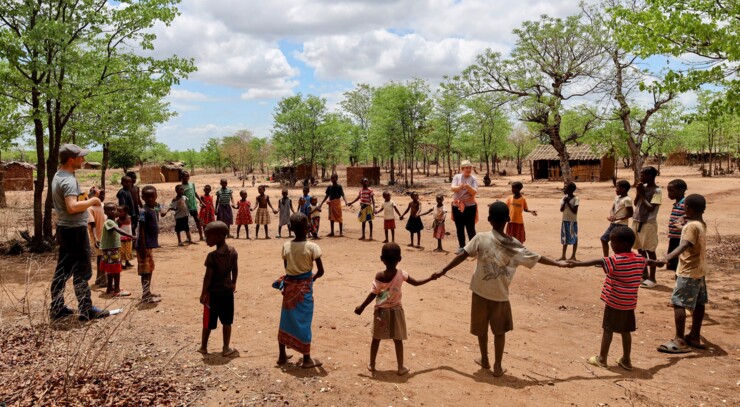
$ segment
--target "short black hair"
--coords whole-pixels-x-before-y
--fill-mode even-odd
[[[127,176],[122,177],[120,182],[122,183],[127,180],[130,182],[133,182],[132,178],[130,176],[126,175]]]
[[[572,189],[574,192],[577,188],[576,184],[573,182],[567,182],[565,185],[566,188],[572,188]]]
[[[305,214],[300,212],[296,212],[290,216],[289,220],[290,220],[291,229],[295,232],[297,230],[301,230],[305,232],[308,225],[308,219]]]
[[[106,202],[103,207],[104,209],[106,208],[113,207],[118,208],[118,205],[113,202]]]
[[[620,242],[624,243],[630,247],[634,245],[636,237],[635,233],[630,227],[624,226],[614,228],[610,234],[610,239]]]
[[[229,232],[229,228],[224,222],[218,221],[213,221],[208,224],[204,229],[205,234],[213,233],[217,233],[223,236],[227,236]]]
[[[510,222],[509,207],[504,202],[500,201],[496,201],[489,206],[488,215],[490,220],[494,222]]]
[[[136,172],[132,171],[127,171],[125,175],[130,177],[133,178],[137,177]]]
[[[514,188],[519,188],[519,189],[523,188],[523,186],[522,182],[516,181],[514,183],[513,181],[511,185],[513,189]]]
[[[628,191],[630,190],[631,186],[630,182],[626,180],[623,179],[618,181],[617,180],[616,185],[617,187],[622,188]]]
[[[685,181],[681,179],[674,179],[667,184],[670,186],[672,186],[682,191],[686,191],[688,189],[687,185]]]
[[[658,172],[656,168],[652,166],[649,166],[645,167],[640,171],[646,173],[648,176],[655,177],[658,175]]]
[[[183,190],[184,192],[184,188],[182,184],[178,184],[175,186],[175,190],[176,192],[179,188],[179,190]]]
[[[706,200],[704,196],[697,194],[691,194],[686,197],[684,201],[685,207],[689,207],[701,213],[703,213],[706,209]]]
[[[143,187],[141,191],[142,195],[149,193],[157,193],[157,189],[152,185],[147,185]]]
[[[400,246],[396,243],[390,242],[392,243],[387,243],[383,245],[381,253],[381,258],[386,261],[393,262],[398,262],[401,257],[401,250]]]
[[[119,208],[120,209],[126,212],[126,214],[128,214],[130,213],[130,209],[129,206],[124,204],[125,205],[120,205]]]

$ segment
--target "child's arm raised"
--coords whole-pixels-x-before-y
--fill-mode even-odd
[[[418,217],[424,216],[428,214],[432,213],[432,212],[434,208],[432,208],[427,211],[418,215]]]
[[[648,260],[648,265],[653,265],[658,267],[662,267],[669,262],[674,259],[678,257],[685,251],[694,246],[692,242],[682,239],[678,247],[661,259],[657,260]]]
[[[433,274],[433,280],[443,276],[450,270],[456,267],[469,257],[468,252],[464,251],[458,255],[446,266],[440,271]]]
[[[377,295],[371,292],[362,304],[356,307],[354,312],[358,315],[361,315],[365,308],[375,299]]]
[[[320,258],[315,259],[315,260],[317,268],[317,272],[313,277],[313,281],[316,281],[317,279],[322,277],[324,273],[324,269],[323,264],[321,258]]]

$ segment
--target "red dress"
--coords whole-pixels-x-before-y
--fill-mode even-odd
[[[204,228],[208,223],[215,221],[215,211],[213,203],[212,195],[202,195],[201,197],[204,203],[204,205],[200,208],[199,217],[201,223]]]
[[[249,225],[253,223],[252,217],[250,209],[251,205],[250,201],[246,200],[244,201],[240,200],[237,202],[238,210],[236,220],[236,225]]]

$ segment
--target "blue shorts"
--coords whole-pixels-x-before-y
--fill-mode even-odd
[[[578,226],[576,221],[563,221],[561,227],[561,245],[574,245],[578,243]]]
[[[610,235],[613,230],[619,227],[623,226],[627,227],[629,226],[625,224],[611,223],[604,233],[601,237],[600,240],[604,242],[609,242],[610,240]]]
[[[672,304],[676,307],[686,308],[691,310],[695,309],[697,305],[702,305],[708,303],[708,297],[705,279],[704,277],[697,279],[679,276],[678,276],[675,283],[675,287],[671,299]]]

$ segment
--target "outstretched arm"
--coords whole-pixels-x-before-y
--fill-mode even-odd
[[[434,208],[430,209],[427,211],[423,213],[418,215],[420,218],[420,216],[424,216],[431,213],[434,210],[432,209]]]
[[[429,282],[438,278],[434,272],[433,274],[426,278],[425,279],[417,280],[410,276],[408,277],[407,281],[410,285],[417,286],[423,285]]]
[[[440,271],[433,274],[434,278],[438,278],[445,275],[448,271],[454,268],[460,264],[469,257],[467,252],[463,251],[462,253],[458,255],[446,266]]]
[[[538,262],[538,263],[552,266],[561,267],[567,267],[568,263],[564,261],[557,261],[544,256],[541,256]]]
[[[592,259],[594,260],[580,261],[567,261],[567,267],[571,268],[578,267],[584,267],[601,266],[603,263],[603,259]]]
[[[358,315],[361,315],[365,308],[376,298],[376,294],[372,293],[370,293],[362,304],[356,307],[354,312]]]
[[[694,246],[690,241],[685,240],[681,240],[681,241],[678,247],[668,254],[663,258],[659,260],[649,260],[648,262],[650,265],[654,265],[660,267],[664,266],[667,263],[676,258],[685,251]]]
[[[118,227],[111,228],[121,235],[129,238],[134,239],[135,237],[135,236],[126,232],[120,228]]]

